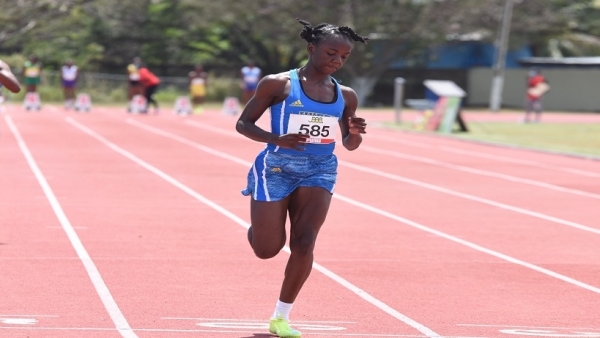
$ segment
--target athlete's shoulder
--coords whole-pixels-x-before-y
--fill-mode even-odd
[[[342,85],[338,83],[339,86],[343,97],[347,105],[354,105],[358,103],[358,97],[355,91],[350,87]]]
[[[261,97],[266,97],[270,98],[271,102],[280,102],[284,100],[287,96],[289,92],[290,82],[290,76],[289,72],[281,72],[283,73],[270,74],[262,78],[258,83],[257,91],[256,92],[256,96]]]
[[[283,72],[274,74],[270,74],[263,77],[260,81],[260,83],[265,84],[286,84],[290,79],[290,71],[285,71],[287,72]]]

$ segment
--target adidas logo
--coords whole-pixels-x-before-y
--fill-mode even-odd
[[[303,105],[300,100],[298,100],[294,102],[289,105],[289,106],[294,107],[303,107]]]

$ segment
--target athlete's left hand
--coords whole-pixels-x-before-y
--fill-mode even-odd
[[[351,134],[365,134],[366,132],[366,128],[367,124],[364,118],[361,118],[356,116],[352,116],[348,118],[349,132]]]

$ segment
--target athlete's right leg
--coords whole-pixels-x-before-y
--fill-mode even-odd
[[[286,231],[285,227],[287,215],[287,210],[290,196],[281,200],[266,202],[256,200],[251,197],[251,226],[248,230],[248,239],[253,250],[256,256],[262,259],[268,259],[276,256],[286,243]]]

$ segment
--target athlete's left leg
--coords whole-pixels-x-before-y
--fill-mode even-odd
[[[280,293],[280,297],[269,325],[269,331],[281,337],[301,337],[301,333],[289,326],[289,313],[300,290],[310,274],[313,262],[313,253],[318,233],[326,218],[332,197],[331,193],[324,188],[316,187],[298,187],[291,195],[288,207],[291,226],[290,231],[290,244],[291,254],[286,267],[284,279]]]
[[[280,301],[287,303],[293,303],[311,272],[313,261],[313,253],[318,232],[325,221],[329,208],[332,196],[330,192],[323,188],[317,187],[299,187],[292,193],[289,205],[290,231],[290,246],[291,254],[285,270],[285,275],[280,294]]]

